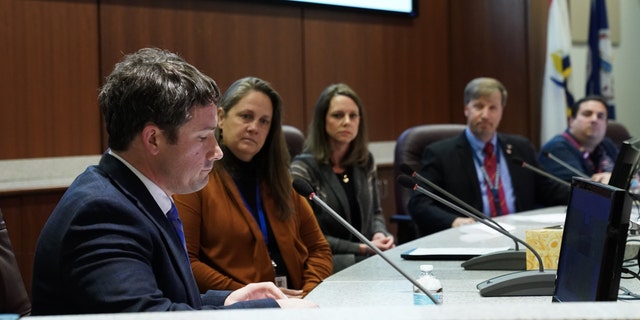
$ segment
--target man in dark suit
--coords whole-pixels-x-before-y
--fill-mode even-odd
[[[142,49],[119,62],[99,92],[99,101],[109,136],[109,148],[97,166],[91,166],[72,183],[59,202],[40,234],[34,260],[32,299],[33,315],[187,310],[204,309],[293,306],[316,306],[310,302],[298,299],[289,299],[272,283],[255,283],[235,291],[209,291],[201,295],[192,274],[184,245],[182,229],[171,199],[172,194],[193,192],[205,187],[214,162],[224,156],[213,134],[217,124],[217,104],[220,94],[214,81],[176,55],[159,49]]]
[[[522,168],[513,162],[511,158],[518,158],[529,164],[537,166],[535,150],[530,142],[525,137],[496,133],[506,104],[507,92],[504,86],[497,80],[490,78],[478,78],[473,80],[466,86],[464,94],[464,112],[467,119],[467,126],[463,133],[455,137],[434,143],[425,148],[422,159],[421,175],[450,193],[489,216],[496,216],[533,209],[543,206],[567,204],[569,187]],[[417,225],[421,235],[431,234],[445,229],[475,222],[475,220],[459,214],[438,202],[422,194],[415,192],[408,205],[411,216]]]

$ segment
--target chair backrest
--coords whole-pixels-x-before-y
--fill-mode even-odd
[[[419,171],[421,167],[421,160],[424,148],[431,143],[444,139],[449,138],[461,133],[466,126],[462,124],[427,124],[412,127],[405,130],[399,137],[396,143],[394,155],[394,176],[401,174],[400,165],[405,164],[414,170]],[[411,190],[399,185],[395,180],[394,185],[396,208],[397,215],[409,215],[407,207],[411,194]]]
[[[30,315],[31,310],[31,305],[11,244],[5,221],[0,209],[0,313],[18,314],[22,316]]]
[[[295,127],[290,125],[283,125],[282,128],[288,148],[291,159],[302,152],[305,138],[303,133]]]
[[[626,127],[622,124],[613,120],[608,120],[606,133],[605,135],[613,141],[619,149],[621,146],[623,141],[628,140],[631,136]]]

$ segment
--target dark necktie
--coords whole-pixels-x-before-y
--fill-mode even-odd
[[[184,249],[186,254],[186,243],[182,223],[179,217],[177,209],[174,203],[172,201],[171,208],[169,211],[166,216],[171,223],[182,244]]]
[[[487,142],[483,150],[484,154],[484,161],[483,165],[486,171],[488,180],[486,183],[491,215],[493,217],[505,214],[509,212],[504,193],[504,189],[500,178],[496,184],[497,164],[497,159],[494,151],[494,147],[491,142]]]

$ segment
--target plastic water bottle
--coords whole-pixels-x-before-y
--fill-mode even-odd
[[[443,302],[443,289],[440,280],[436,278],[433,274],[433,265],[420,265],[420,272],[417,281],[419,283],[426,289],[427,289],[432,296],[441,303]],[[413,288],[413,295],[414,305],[432,305],[435,303],[427,295],[414,285]]]

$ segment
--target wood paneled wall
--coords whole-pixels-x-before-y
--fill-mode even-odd
[[[0,62],[2,68],[0,78],[0,159],[96,154],[101,153],[101,120],[96,101],[96,91],[99,84],[99,32],[97,24],[97,6],[95,1],[1,0],[0,5]]]
[[[63,189],[57,189],[53,190],[41,190],[29,192],[18,192],[0,195],[0,207],[7,225],[7,228],[12,246],[27,291],[31,295],[32,276],[35,250],[38,237],[50,214],[61,197],[65,190]]]
[[[0,41],[7,49],[0,51],[3,71],[0,75],[0,94],[4,103],[0,109],[0,159],[99,154],[106,146],[96,99],[98,86],[122,55],[147,46],[161,47],[177,52],[216,80],[224,91],[235,79],[249,75],[261,77],[271,82],[285,100],[285,122],[306,131],[317,96],[326,85],[340,81],[348,83],[360,94],[366,106],[371,140],[394,140],[407,127],[424,123],[463,122],[462,91],[465,84],[474,76],[492,76],[503,80],[510,93],[508,108],[501,130],[525,135],[537,144],[541,76],[544,32],[540,31],[546,12],[546,0],[513,1],[507,0],[432,0],[419,2],[419,17],[411,18],[394,15],[252,1],[243,2],[227,0],[66,0],[2,0],[0,4],[0,16],[7,27],[0,29]]]
[[[338,13],[326,10],[305,11],[304,27],[305,79],[305,99],[306,121],[310,121],[315,102],[319,94],[328,84],[342,81],[350,85],[360,96],[365,106],[370,140],[394,140],[407,128],[416,124],[451,121],[448,110],[451,103],[448,93],[450,89],[450,34],[448,9],[449,1],[421,1],[419,17],[414,19],[384,15],[364,15],[357,13]]]
[[[285,104],[285,122],[300,127],[305,123],[301,108],[303,91],[302,11],[299,7],[265,4],[240,4],[236,1],[205,1],[145,0],[135,1],[136,5],[131,5],[131,1],[121,0],[100,1],[100,21],[101,39],[100,54],[102,58],[101,73],[104,77],[110,73],[115,62],[121,59],[123,52],[128,53],[147,46],[160,47],[179,53],[188,61],[212,77],[224,91],[233,81],[245,76],[257,76],[269,81],[283,97]]]
[[[285,103],[285,122],[306,131],[317,96],[326,85],[340,81],[348,83],[359,93],[365,104],[371,140],[395,140],[406,127],[427,123],[464,122],[462,96],[464,85],[475,76],[493,76],[503,81],[509,92],[509,102],[500,130],[522,134],[538,145],[540,92],[544,60],[544,44],[547,0],[439,0],[421,1],[417,19],[393,15],[251,1],[205,0],[0,0],[0,58],[3,70],[0,74],[0,159],[100,154],[106,147],[101,118],[97,104],[97,89],[122,55],[147,46],[161,47],[178,53],[217,81],[223,91],[237,78],[252,75],[270,81],[282,96]],[[39,231],[64,190],[0,194],[0,207],[4,212],[25,282],[30,289],[33,254]]]

